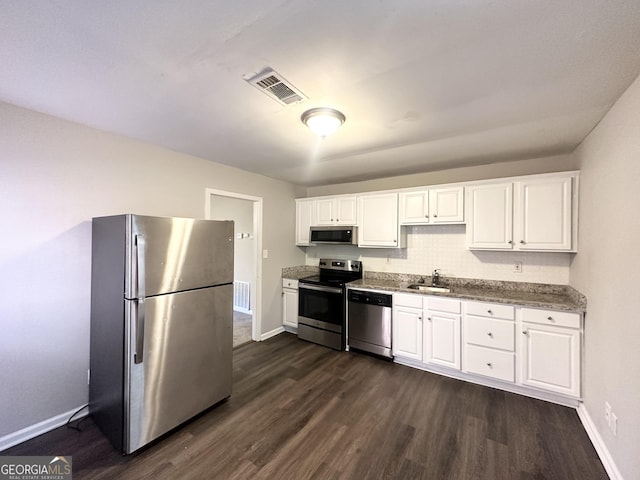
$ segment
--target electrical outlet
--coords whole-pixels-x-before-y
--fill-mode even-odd
[[[615,413],[611,412],[610,418],[611,424],[611,426],[610,427],[613,434],[613,436],[617,436],[617,421],[618,419]]]
[[[605,411],[604,413],[605,419],[607,426],[611,427],[611,407],[609,403],[607,402],[605,402]]]
[[[522,273],[522,262],[515,262],[513,265],[513,272],[516,273]]]
[[[266,248],[264,251],[263,249],[263,259],[267,259],[269,256],[269,252]]]

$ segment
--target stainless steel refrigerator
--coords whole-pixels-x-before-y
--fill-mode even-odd
[[[230,396],[232,379],[233,253],[233,222],[126,215],[93,218],[92,225],[91,344],[90,365],[90,411],[96,423],[116,448],[126,453],[131,453],[206,409]]]

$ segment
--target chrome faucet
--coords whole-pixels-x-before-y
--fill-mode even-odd
[[[438,286],[440,285],[440,281],[441,279],[439,271],[441,269],[434,269],[432,273],[432,285],[434,286]]]

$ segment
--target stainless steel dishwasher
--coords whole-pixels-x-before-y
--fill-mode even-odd
[[[348,289],[348,344],[350,348],[361,350],[385,357],[392,358],[391,320],[392,316],[392,295],[366,291]]]

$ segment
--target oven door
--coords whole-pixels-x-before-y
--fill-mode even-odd
[[[338,333],[342,333],[345,321],[345,307],[344,292],[342,288],[311,284],[299,282],[298,323]]]

